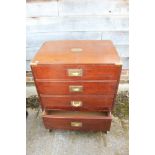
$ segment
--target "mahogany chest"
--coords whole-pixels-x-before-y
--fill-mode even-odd
[[[114,105],[114,102],[119,82],[122,65],[120,59],[114,46],[111,41],[79,40],[69,40],[67,41],[49,41],[44,43],[33,59],[31,63],[31,67],[35,83],[43,113],[42,116],[44,125],[48,129],[56,129],[79,130],[83,130],[102,131],[106,132],[110,130],[111,123],[112,119],[111,115],[111,111]]]

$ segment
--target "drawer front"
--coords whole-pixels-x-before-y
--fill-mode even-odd
[[[32,66],[32,68],[33,74],[36,79],[59,79],[64,80],[62,79],[71,80],[81,80],[79,79],[86,80],[115,80],[119,79],[119,77],[121,70],[121,66],[117,65],[63,65],[57,64],[59,65],[52,64],[54,65],[40,65]]]
[[[38,91],[40,94],[53,95],[80,95],[80,94],[84,95],[93,94],[97,95],[108,94],[114,94],[116,93],[116,89],[117,83],[116,81],[96,82],[67,82],[53,81],[48,82],[40,81],[36,81]]]
[[[45,109],[54,109],[58,110],[62,109],[67,110],[83,110],[100,111],[104,111],[111,110],[112,105],[113,103],[114,95],[58,95],[54,96],[50,95],[40,95],[40,97],[42,104]]]
[[[43,115],[43,120],[44,124],[47,129],[60,129],[71,130],[75,130],[98,131],[109,131],[110,129],[111,123],[111,119],[112,121],[111,115],[109,116],[98,117],[98,118],[94,116],[94,119],[93,117],[89,118],[91,117],[82,116],[78,118],[70,117],[69,118],[64,116],[65,117],[59,116]]]

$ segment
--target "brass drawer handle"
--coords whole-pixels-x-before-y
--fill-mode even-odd
[[[82,76],[83,74],[83,70],[81,69],[68,69],[68,76],[75,77]]]
[[[71,92],[82,92],[83,90],[83,86],[74,86],[73,85],[69,86],[70,93]]]
[[[71,122],[71,126],[74,127],[82,127],[82,122]]]
[[[76,107],[81,107],[82,105],[82,101],[71,101],[71,106]]]

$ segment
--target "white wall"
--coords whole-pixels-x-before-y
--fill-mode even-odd
[[[54,0],[37,2],[33,1],[26,4],[27,14],[26,22],[27,24],[26,28],[27,30],[27,41],[26,45],[27,53],[26,61],[27,65],[27,70],[30,70],[29,64],[32,58],[40,47],[44,41],[51,40],[64,40],[68,39],[70,40],[74,39],[79,40],[105,40],[109,39],[113,41],[120,55],[123,62],[123,68],[128,68],[128,61],[129,57],[128,53],[129,49],[128,40],[128,0]]]

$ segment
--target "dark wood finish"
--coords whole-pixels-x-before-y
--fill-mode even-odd
[[[89,131],[87,130],[98,131],[109,131],[110,129],[112,118],[110,112],[106,113],[106,114],[102,112],[70,112],[58,111],[54,111],[52,112],[44,112],[43,116],[43,120],[44,124],[47,129],[61,129],[78,130],[82,130]],[[73,122],[81,123],[81,126],[71,126],[72,121]]]
[[[116,80],[119,78],[120,72],[120,66],[118,65],[99,65],[101,64],[95,65],[62,65],[58,64],[48,65],[40,65],[38,64],[37,66],[33,66],[33,70],[35,78],[38,79],[63,80]],[[68,76],[67,72],[68,70],[69,69],[82,69],[83,73],[83,75],[82,76],[72,77]]]
[[[105,81],[99,82],[100,81],[94,82],[87,81],[85,82],[78,81],[80,82],[71,81],[73,82],[63,81],[52,81],[48,82],[42,81],[37,81],[36,83],[38,87],[38,90],[40,94],[53,95],[80,95],[78,94],[85,95],[92,94],[96,95],[109,94],[114,94],[116,89],[117,83],[116,81],[109,81],[103,82]],[[71,86],[83,86],[83,91],[79,92],[70,92],[69,87]]]
[[[114,101],[116,96],[117,91],[122,67],[119,57],[116,50],[111,41],[102,41],[84,40],[74,41],[69,40],[67,41],[51,41],[44,43],[32,61],[31,66],[32,71],[35,83],[42,108],[43,112],[44,110],[43,119],[44,124],[47,129],[58,129],[81,130],[103,131],[106,132],[110,130],[110,127],[112,118],[110,113],[114,105]],[[73,92],[78,90],[78,92]]]
[[[53,95],[40,95],[41,97],[41,101],[44,107],[44,109],[48,109],[67,110],[77,110],[82,111],[86,110],[93,111],[107,111],[111,110],[112,105],[113,103],[114,95]],[[81,101],[82,103],[83,104],[79,107],[76,107],[72,106],[71,101]]]

